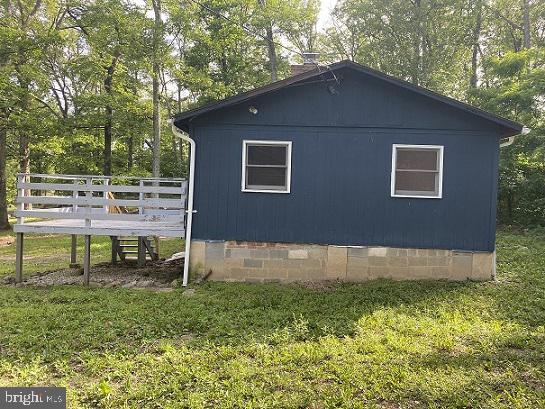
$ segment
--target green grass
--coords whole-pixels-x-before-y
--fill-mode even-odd
[[[460,407],[507,408],[545,407],[545,236],[537,233],[521,234],[500,233],[498,241],[499,283],[402,282],[378,281],[362,284],[340,284],[319,291],[294,285],[249,285],[226,283],[208,283],[198,286],[193,297],[182,296],[182,290],[166,293],[118,289],[88,289],[76,287],[40,289],[0,287],[0,385],[54,384],[68,387],[69,407],[155,407],[257,407],[298,408],[353,407],[357,408]]]
[[[24,238],[24,269],[25,277],[39,272],[48,271],[61,268],[66,268],[70,262],[71,242],[71,237],[68,235],[44,235],[26,234]],[[8,231],[0,231],[0,278],[5,276],[14,274],[15,264],[15,233]],[[111,256],[111,242],[109,237],[99,236],[93,236],[91,247],[91,251],[92,263],[96,263],[109,261]],[[162,257],[169,256],[175,252],[182,251],[182,241],[178,239],[162,239],[160,251]],[[81,264],[83,256],[83,238],[81,235],[78,239],[78,260]],[[10,245],[2,245],[2,240],[8,237],[14,242]]]

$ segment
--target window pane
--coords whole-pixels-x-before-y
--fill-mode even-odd
[[[397,148],[397,169],[406,169],[429,170],[438,170],[438,151],[434,149],[411,149]]]
[[[286,156],[287,146],[278,146],[256,145],[247,145],[247,164],[254,165],[277,165],[286,166]]]
[[[249,166],[247,169],[247,176],[246,181],[247,187],[277,188],[279,190],[286,188],[286,168],[253,167]]]
[[[396,194],[403,194],[403,192],[407,192],[416,193],[421,192],[425,194],[438,194],[437,189],[437,181],[438,173],[434,172],[422,172],[396,171],[395,190]]]

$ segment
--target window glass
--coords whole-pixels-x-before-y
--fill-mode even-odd
[[[247,186],[254,186],[267,188],[268,187],[277,187],[283,189],[286,185],[286,168],[272,167],[247,167]]]
[[[438,150],[427,149],[423,150],[411,149],[398,148],[397,153],[397,169],[433,170],[438,170]]]
[[[278,146],[256,145],[247,145],[247,165],[273,165],[286,166],[286,146]]]
[[[425,172],[411,172],[397,171],[395,185],[396,192],[402,191],[411,192],[416,192],[435,193],[437,189],[437,185],[436,181],[437,177],[437,173]]]
[[[413,196],[440,197],[441,183],[442,176],[440,167],[442,151],[441,147],[415,147],[395,146],[394,154],[395,156],[395,172],[393,172],[394,179],[392,189],[392,194],[402,196]]]
[[[277,143],[266,141],[246,141],[243,146],[245,147],[244,155],[245,163],[243,171],[243,190],[250,191],[254,190],[259,191],[270,191],[289,192],[290,142],[284,142]]]

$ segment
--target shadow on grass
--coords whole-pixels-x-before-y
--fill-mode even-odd
[[[200,286],[193,297],[184,296],[181,290],[170,293],[155,293],[144,291],[89,289],[78,287],[60,287],[45,289],[16,289],[12,287],[0,287],[0,345],[3,355],[21,359],[31,359],[36,355],[47,361],[70,357],[75,353],[113,351],[117,352],[136,353],[144,346],[161,339],[174,340],[191,334],[193,349],[205,345],[239,345],[250,341],[269,342],[278,330],[303,324],[305,328],[298,336],[298,340],[312,340],[325,335],[340,337],[353,335],[359,320],[379,310],[394,310],[401,314],[435,317],[440,310],[454,308],[459,297],[479,285],[474,283],[419,282],[394,282],[382,280],[363,284],[339,284],[327,290],[318,291],[294,285],[210,283]]]
[[[31,360],[36,357],[44,360],[69,359],[75,354],[108,352],[135,354],[161,340],[176,341],[191,339],[190,348],[199,348],[212,345],[244,345],[251,341],[271,343],[281,330],[288,328],[295,336],[294,341],[312,341],[324,336],[344,337],[354,335],[363,321],[379,312],[388,312],[390,319],[401,322],[395,330],[403,336],[403,320],[414,319],[422,325],[460,325],[475,322],[492,327],[499,321],[531,331],[545,323],[545,282],[542,274],[545,263],[545,243],[532,237],[506,236],[501,238],[499,245],[500,283],[460,283],[425,281],[397,282],[382,280],[361,284],[337,284],[319,291],[295,285],[263,284],[206,283],[198,287],[194,296],[188,298],[179,290],[172,293],[69,287],[43,289],[0,287],[0,350],[3,356],[10,359]],[[380,332],[382,323],[376,317],[368,331]],[[454,328],[451,337],[469,337],[460,329]],[[496,337],[484,334],[483,339],[493,342]]]

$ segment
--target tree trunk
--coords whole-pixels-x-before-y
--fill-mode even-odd
[[[162,32],[161,7],[161,0],[152,0],[154,12],[153,54],[152,93],[153,115],[153,150],[152,173],[153,177],[160,178],[160,163],[161,141],[160,114],[160,105],[159,96],[160,90],[159,77],[160,73],[159,52],[160,43],[163,39]]]
[[[104,159],[103,168],[103,175],[111,175],[112,169],[112,115],[113,111],[111,106],[109,104],[106,108],[106,122],[104,130],[104,146],[103,155]]]
[[[269,63],[271,75],[271,79],[273,82],[278,80],[277,70],[277,59],[272,26],[268,26],[266,29],[266,37],[267,39]]]
[[[178,80],[177,85],[177,91],[178,95],[177,106],[177,113],[178,113],[182,112],[182,99],[181,95],[182,91],[182,86],[180,82]],[[180,165],[183,173],[184,165],[183,167],[184,157],[184,145],[180,140],[179,147],[179,155]]]
[[[8,221],[7,202],[6,172],[7,150],[7,128],[3,126],[0,126],[0,230],[8,229],[10,226]]]
[[[171,150],[174,155],[176,164],[176,171],[180,171],[182,165],[181,161],[181,157],[179,154],[178,143],[178,139],[174,133],[171,133]],[[167,113],[169,118],[173,118],[173,109],[172,105],[174,101],[170,100],[166,103]],[[178,94],[180,97],[180,90],[178,87]],[[177,105],[180,105],[179,101]]]
[[[19,129],[19,172],[27,174],[30,173],[30,137],[27,129]],[[20,81],[21,87],[24,91],[21,100],[21,111],[27,113],[30,109],[30,104],[29,87],[28,83],[24,81]],[[32,210],[32,203],[28,203],[23,205],[26,210]],[[25,196],[30,196],[30,190],[25,190]]]
[[[103,175],[112,175],[112,133],[113,113],[113,109],[111,103],[112,89],[113,77],[118,57],[119,56],[114,56],[111,63],[107,68],[107,74],[104,83],[104,88],[108,98],[108,102],[106,106],[106,120],[104,130],[104,144],[103,157],[104,161],[103,166]]]
[[[134,161],[134,140],[133,136],[128,137],[127,147],[128,151],[127,160],[127,170],[130,172],[132,170]]]
[[[266,35],[267,47],[269,62],[269,68],[271,76],[271,81],[277,81],[278,77],[277,72],[277,58],[275,45],[274,40],[273,31],[273,27],[271,23],[267,22],[266,25]],[[265,0],[257,0],[262,9],[266,8],[265,7]]]
[[[522,0],[523,14],[523,49],[527,49],[531,47],[530,28],[530,14],[529,16],[530,3],[529,5],[530,0]]]
[[[414,57],[411,78],[411,82],[417,85],[421,84],[421,77],[423,64],[423,44],[422,23],[422,19],[421,0],[415,0],[414,4],[416,9],[415,12],[415,30],[413,42],[413,53]]]
[[[512,223],[513,221],[513,206],[514,208],[513,201],[514,203],[513,193],[512,191],[509,187],[506,191],[506,201],[507,219],[508,223]]]
[[[482,23],[482,0],[476,2],[477,12],[475,26],[473,32],[473,47],[472,52],[471,67],[470,88],[476,88],[478,81],[478,72],[477,74],[478,66],[478,56]]]

